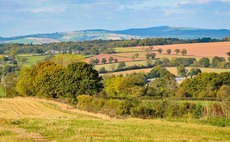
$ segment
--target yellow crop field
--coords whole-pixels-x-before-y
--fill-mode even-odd
[[[55,141],[53,142],[62,141],[74,142],[77,141],[141,141],[226,141],[230,141],[230,127],[218,127],[205,124],[190,122],[173,122],[163,119],[151,119],[142,120],[144,119],[124,118],[126,119],[111,118],[107,116],[80,111],[69,105],[57,102],[42,99],[28,98],[16,98],[6,99],[2,98],[0,101],[0,141],[15,142],[24,142],[33,141],[42,142]]]

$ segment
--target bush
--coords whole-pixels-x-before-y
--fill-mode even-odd
[[[92,96],[84,95],[80,95],[82,96],[78,96],[78,102],[77,107],[80,109],[97,113],[101,113],[106,114],[113,117],[124,116],[129,116],[143,118],[194,118],[209,117],[207,118],[224,117],[229,116],[230,112],[230,107],[227,107],[229,104],[220,103],[222,104],[215,103],[211,105],[205,106],[201,106],[203,105],[189,102],[187,102],[165,101],[166,100],[152,101],[140,101],[133,99],[129,100],[107,99],[99,98]]]

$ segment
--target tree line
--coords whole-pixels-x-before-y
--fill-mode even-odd
[[[123,40],[96,40],[92,41],[72,42],[64,42],[45,44],[39,45],[27,44],[29,45],[23,44],[14,43],[4,44],[0,44],[0,54],[6,54],[10,52],[14,52],[18,54],[21,53],[37,53],[41,54],[47,52],[45,51],[54,50],[66,53],[74,51],[85,55],[95,55],[101,53],[114,53],[115,51],[110,48],[119,47],[124,47],[143,46],[164,45],[176,44],[191,43],[215,42],[225,41],[224,40],[212,39],[210,38],[188,39],[168,38],[149,38],[145,39],[141,39]]]

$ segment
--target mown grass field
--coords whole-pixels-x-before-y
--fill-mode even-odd
[[[189,120],[186,122],[180,122],[168,121],[164,119],[159,119],[147,120],[130,118],[122,119],[111,118],[103,115],[84,112],[75,109],[68,105],[48,100],[31,98],[16,98],[12,99],[0,99],[0,140],[10,142],[26,142],[37,141],[41,142],[52,141],[69,141],[67,142],[84,141],[88,142],[95,141],[154,141],[185,141],[183,142],[192,141],[230,141],[230,127],[219,127],[206,124],[190,122]]]

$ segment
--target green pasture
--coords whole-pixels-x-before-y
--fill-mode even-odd
[[[42,55],[34,56],[30,55],[26,56],[25,55],[24,53],[22,56],[27,58],[28,60],[25,62],[19,62],[19,66],[20,65],[28,67],[35,64],[40,61],[42,61],[47,57],[50,55]]]

